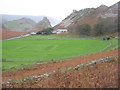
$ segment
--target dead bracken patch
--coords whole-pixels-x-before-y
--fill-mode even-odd
[[[3,84],[3,88],[14,88],[12,87],[17,88],[118,88],[118,58],[114,57],[116,58],[113,58],[109,61],[102,63],[97,63],[96,65],[92,65],[83,67],[80,69],[76,70],[72,70],[64,72],[60,72],[59,70],[47,77],[40,78],[32,80],[29,80],[25,82],[17,83],[7,84]]]
[[[15,80],[20,79],[26,77],[32,76],[41,75],[48,72],[56,71],[63,68],[73,67],[77,65],[85,63],[96,60],[102,58],[104,58],[112,56],[117,56],[118,54],[118,50],[111,50],[113,51],[104,52],[91,55],[87,56],[83,56],[83,57],[76,58],[72,60],[65,61],[53,63],[41,64],[34,65],[33,67],[20,69],[21,70],[15,71],[3,72],[2,75],[3,76],[2,79],[4,81],[8,81],[10,79]]]
[[[17,32],[9,30],[0,30],[2,33],[2,40],[8,39],[11,38],[16,37],[27,34],[29,32]]]

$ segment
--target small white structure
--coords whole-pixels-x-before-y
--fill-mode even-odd
[[[54,31],[51,33],[58,34],[68,32],[68,30],[66,29],[59,29]]]
[[[36,35],[36,32],[31,32],[30,34],[32,35]]]

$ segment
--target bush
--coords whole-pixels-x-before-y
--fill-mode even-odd
[[[114,20],[104,19],[102,21],[101,19],[98,23],[97,21],[97,25],[96,23],[93,28],[94,32],[94,35],[97,36],[111,34],[117,32],[118,32],[118,19]]]
[[[77,26],[75,30],[76,30],[76,34],[77,33],[80,35],[86,35],[86,36],[90,35],[91,30],[91,26],[88,24],[82,24],[78,26]]]
[[[46,29],[45,29],[42,31],[37,32],[36,34],[44,34],[49,35],[47,34],[52,34],[52,31],[55,30],[51,27],[50,27]]]

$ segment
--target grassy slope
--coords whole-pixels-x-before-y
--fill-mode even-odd
[[[17,31],[22,31],[26,29],[27,28],[33,28],[32,25],[26,23],[22,20],[16,20],[14,21],[5,23],[4,26],[7,28]],[[20,23],[24,23],[25,24],[20,24]]]
[[[4,60],[3,65],[3,71],[12,70],[16,70],[14,69],[19,68],[31,65],[37,62],[48,62],[54,60],[63,60],[76,57],[78,56],[82,56],[90,54],[99,52],[100,49],[102,49],[108,45],[109,45],[109,42],[113,43],[112,44],[112,46],[106,50],[110,50],[117,46],[117,40],[110,40],[112,41],[107,42],[98,40],[87,40],[82,39],[84,40],[18,40],[4,41],[3,44],[3,58],[6,59],[6,63]],[[53,35],[52,37],[54,37]]]

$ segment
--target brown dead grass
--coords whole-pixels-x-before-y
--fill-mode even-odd
[[[15,37],[27,34],[27,32],[18,32],[7,30],[0,30],[1,33],[2,31],[2,38],[1,39],[3,40]]]
[[[51,75],[48,77],[40,78],[42,79],[31,80],[27,82],[20,83],[16,83],[8,85],[3,85],[3,88],[14,88],[12,87],[17,88],[118,88],[118,58],[115,58],[109,61],[110,62],[102,63],[98,63],[95,65],[90,66],[86,66],[80,69],[76,70],[69,71],[63,72],[59,72],[58,70],[55,74]]]
[[[0,30],[1,34],[0,32],[1,36],[0,34],[1,37],[0,40],[3,40],[11,38],[16,37],[23,35],[30,34],[28,33],[41,31],[43,30],[33,30],[26,32],[18,32],[10,30]]]
[[[21,70],[15,71],[3,72],[2,75],[3,76],[2,79],[4,81],[6,81],[10,79],[15,80],[30,76],[39,75],[49,72],[56,71],[63,68],[73,67],[80,64],[89,62],[97,59],[109,57],[107,56],[118,56],[118,50],[111,50],[113,51],[104,52],[91,55],[87,56],[79,57],[71,60],[59,62],[53,62],[45,64],[41,64],[35,65],[32,67],[20,69]]]

